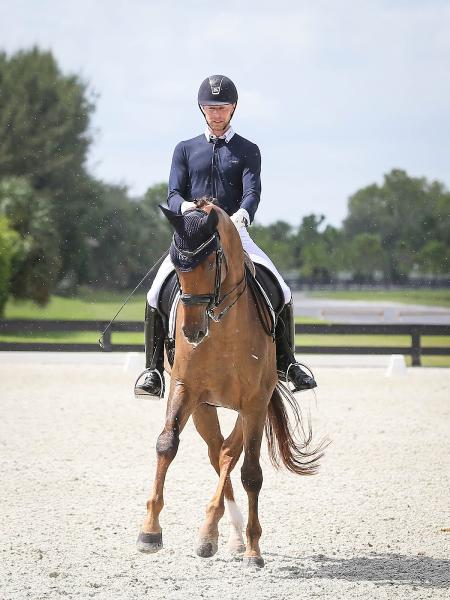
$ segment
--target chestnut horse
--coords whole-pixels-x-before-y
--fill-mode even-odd
[[[247,285],[243,250],[238,231],[225,212],[204,199],[197,202],[197,208],[180,215],[161,207],[175,231],[171,247],[171,256],[176,268],[181,290],[181,296],[176,317],[176,351],[172,369],[165,424],[156,444],[157,458],[156,475],[151,496],[147,503],[147,512],[137,542],[138,549],[144,552],[155,552],[162,548],[162,532],[159,517],[164,504],[163,491],[166,473],[177,452],[180,434],[191,415],[197,430],[207,444],[210,460],[219,477],[217,488],[206,509],[206,517],[199,533],[197,555],[204,557],[212,556],[218,548],[218,524],[224,513],[224,497],[227,501],[232,528],[229,545],[231,552],[244,554],[244,564],[263,566],[259,543],[262,532],[258,516],[258,496],[264,479],[260,465],[260,446],[265,429],[271,461],[277,468],[282,462],[287,469],[299,475],[310,475],[316,472],[324,445],[310,450],[311,428],[305,434],[296,400],[289,390],[278,382],[274,341],[263,326],[253,294]],[[244,456],[240,477],[248,496],[248,519],[245,545],[242,536],[243,519],[234,499],[230,475],[243,450]],[[228,408],[238,413],[234,428],[226,440],[222,437],[216,407]],[[290,423],[285,404],[290,404],[295,423]],[[296,428],[304,438],[297,442],[294,434]]]

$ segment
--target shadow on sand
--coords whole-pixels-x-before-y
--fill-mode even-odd
[[[407,556],[399,554],[380,554],[372,553],[366,556],[347,558],[331,558],[321,554],[299,558],[301,557],[284,556],[274,553],[271,555],[290,560],[295,564],[279,567],[280,577],[290,579],[294,578],[305,579],[319,578],[324,579],[341,579],[354,582],[361,581],[373,582],[383,585],[409,585],[433,588],[450,588],[450,560],[433,558],[425,556]]]

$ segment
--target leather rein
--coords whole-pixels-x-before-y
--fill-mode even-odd
[[[222,274],[222,266],[226,260],[221,243],[219,234],[216,230],[211,238],[192,251],[180,249],[173,238],[172,243],[180,254],[187,258],[193,258],[216,238],[215,263],[215,279],[214,290],[209,294],[188,294],[184,293],[180,283],[180,288],[181,294],[180,299],[185,306],[200,305],[206,305],[206,312],[207,316],[218,324],[231,308],[235,305],[246,289],[247,283],[246,272],[244,268],[244,274],[241,280],[230,290],[221,296]],[[231,303],[226,306],[216,314],[215,311],[237,290],[237,295]],[[241,285],[242,289],[238,291]]]

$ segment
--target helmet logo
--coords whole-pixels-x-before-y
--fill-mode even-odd
[[[209,78],[209,82],[211,90],[212,95],[219,95],[221,92],[221,88],[223,80],[223,75],[219,82],[219,77],[211,77]]]

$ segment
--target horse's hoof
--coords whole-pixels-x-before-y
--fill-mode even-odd
[[[196,550],[197,555],[203,558],[208,558],[213,556],[217,552],[218,548],[218,543],[212,540],[208,540],[210,541],[205,541],[201,542],[197,545]]]
[[[260,568],[264,567],[264,561],[262,557],[252,556],[248,556],[250,557],[244,557],[243,560],[243,565],[246,567],[255,567]]]
[[[163,545],[162,538],[162,532],[156,533],[150,533],[140,532],[136,544],[137,548],[140,552],[149,553],[153,553],[157,552],[162,549]]]

